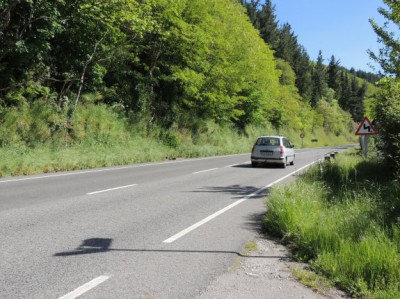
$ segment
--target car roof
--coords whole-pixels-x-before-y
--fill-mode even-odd
[[[260,136],[257,138],[286,138],[288,137],[282,136]]]

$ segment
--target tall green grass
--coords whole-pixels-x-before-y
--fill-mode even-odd
[[[312,169],[293,185],[273,190],[267,201],[268,211],[264,225],[269,232],[281,237],[293,246],[296,258],[308,262],[318,271],[324,274],[352,294],[364,298],[400,298],[400,228],[399,224],[400,208],[400,190],[397,182],[392,180],[385,165],[375,161],[364,161],[353,153],[340,156],[334,163],[325,163],[321,174],[319,167]]]

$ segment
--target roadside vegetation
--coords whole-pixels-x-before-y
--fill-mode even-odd
[[[269,198],[265,228],[291,245],[298,259],[309,262],[312,268],[352,294],[367,298],[400,298],[400,129],[400,44],[398,33],[388,32],[387,23],[400,29],[400,6],[398,1],[383,0],[384,7],[379,9],[386,22],[382,28],[373,20],[369,20],[382,46],[378,53],[370,53],[372,59],[379,63],[387,77],[339,66],[341,61],[332,56],[327,65],[321,51],[315,62],[310,58],[289,24],[280,25],[276,18],[272,1],[242,0],[116,0],[82,1],[44,0],[7,0],[0,3],[0,177],[117,165],[189,157],[195,157],[249,152],[257,135],[287,135],[297,148],[352,143],[357,122],[367,115],[374,120],[379,136],[375,139],[376,155],[365,160],[355,152],[340,155],[336,161],[312,168],[294,185],[274,190]],[[304,141],[298,136],[305,132]]]
[[[306,173],[294,184],[286,187],[274,189],[267,202],[268,210],[264,225],[269,233],[278,236],[293,248],[295,258],[309,263],[315,271],[327,277],[337,285],[353,295],[364,298],[400,298],[399,282],[400,278],[400,227],[399,223],[400,207],[400,186],[387,164],[378,158],[364,159],[354,150],[339,155],[335,161],[316,166]]]
[[[354,123],[363,118],[365,101],[373,101],[377,92],[376,81],[380,79],[379,75],[341,67],[338,59],[332,56],[327,62],[321,53],[314,62],[298,41],[289,24],[279,25],[272,1],[202,0],[112,0],[91,1],[8,0],[0,2],[0,174],[4,176],[161,160],[171,158],[249,152],[257,134],[287,134],[297,146],[301,146],[300,133],[305,132],[304,146],[312,145],[310,139],[319,139],[318,146],[353,142]]]
[[[0,177],[23,175],[112,166],[136,163],[151,162],[176,159],[243,153],[249,153],[254,142],[258,136],[268,134],[283,134],[290,137],[296,147],[307,146],[316,146],[349,143],[352,138],[350,134],[337,136],[322,129],[315,130],[314,134],[308,136],[302,141],[297,131],[289,127],[282,128],[279,132],[267,122],[262,126],[248,126],[243,130],[239,130],[233,126],[222,126],[210,121],[203,123],[201,129],[196,133],[180,128],[173,128],[166,130],[160,127],[154,127],[148,133],[143,123],[132,128],[127,124],[128,120],[120,117],[116,118],[115,113],[103,106],[91,105],[83,109],[78,110],[74,121],[81,123],[74,128],[82,128],[74,131],[74,137],[70,136],[67,131],[59,132],[57,138],[49,138],[49,132],[45,121],[36,116],[19,114],[12,118],[7,119],[7,126],[0,127],[0,130],[4,129],[3,136],[7,136],[11,142],[6,146],[0,147]],[[21,134],[33,139],[28,143],[21,141]],[[41,128],[45,128],[39,133],[34,128]],[[310,142],[313,139],[318,139],[317,143]],[[23,132],[23,125],[27,131]]]
[[[365,106],[370,117],[375,118],[378,135],[373,139],[374,149],[368,158],[355,151],[340,154],[338,158],[331,162],[325,162],[310,169],[295,183],[289,186],[273,190],[267,201],[268,211],[263,225],[269,233],[279,237],[292,248],[296,259],[309,263],[312,269],[356,297],[391,299],[400,298],[400,128],[400,58],[399,54],[400,42],[398,32],[389,32],[389,22],[395,28],[400,28],[400,4],[396,1],[383,0],[386,7],[380,7],[379,11],[387,22],[382,27],[373,20],[369,20],[382,45],[379,53],[370,52],[371,57],[377,62],[388,76],[378,82],[379,90],[377,97]]]

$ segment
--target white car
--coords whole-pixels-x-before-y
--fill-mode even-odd
[[[286,137],[282,136],[260,136],[256,141],[252,149],[251,156],[251,161],[252,167],[256,167],[262,163],[270,163],[281,164],[282,167],[285,168],[287,164],[294,165],[295,155],[294,147]]]

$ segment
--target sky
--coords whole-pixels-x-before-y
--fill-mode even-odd
[[[332,54],[336,60],[340,60],[340,65],[349,69],[353,67],[355,69],[375,73],[379,72],[379,66],[370,59],[367,50],[369,49],[377,53],[381,46],[377,41],[377,36],[370,25],[369,20],[371,18],[376,20],[380,26],[384,26],[384,17],[378,13],[378,7],[385,7],[383,1],[379,0],[272,0],[272,3],[275,7],[276,18],[280,26],[285,23],[289,23],[300,44],[304,47],[312,60],[316,61],[319,52],[321,49],[325,64],[329,64]],[[375,70],[368,65],[370,64],[375,65]]]

